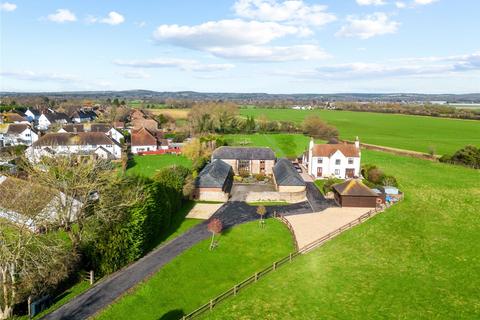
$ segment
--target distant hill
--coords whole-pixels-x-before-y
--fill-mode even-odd
[[[247,103],[257,101],[267,101],[280,100],[295,101],[299,102],[304,101],[358,101],[373,102],[377,101],[388,102],[426,102],[435,101],[451,103],[480,103],[480,93],[464,94],[422,94],[402,93],[380,94],[373,93],[369,94],[361,93],[318,94],[278,94],[256,93],[225,93],[184,91],[174,92],[163,92],[144,90],[129,90],[127,91],[86,91],[64,92],[33,92],[29,93],[11,92],[0,92],[0,97],[45,96],[52,98],[75,99],[98,99],[115,98],[133,100],[137,99],[144,100],[184,99],[197,101],[208,100],[226,100]]]

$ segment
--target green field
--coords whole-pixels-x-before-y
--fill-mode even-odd
[[[452,153],[464,146],[469,144],[480,145],[480,122],[472,120],[462,120],[417,116],[360,112],[319,110],[267,109],[259,109],[249,108],[240,110],[241,115],[252,115],[258,118],[262,114],[273,120],[294,121],[300,123],[309,115],[316,114],[329,123],[337,127],[341,138],[352,140],[358,135],[361,141],[372,144],[422,152],[428,152],[429,148],[433,148],[437,154]]]
[[[480,199],[480,171],[466,168],[372,151],[363,151],[363,163],[377,164],[389,174],[396,176],[405,195],[405,200],[387,211],[346,232],[319,248],[303,256],[260,281],[218,307],[204,318],[211,319],[480,319],[480,221],[479,217]]]
[[[208,250],[210,238],[201,242],[179,256],[142,284],[102,312],[96,319],[162,319],[180,319],[182,315],[191,311],[212,297],[221,293],[252,274],[256,271],[265,267],[277,259],[286,255],[293,250],[291,235],[285,225],[276,220],[268,220],[264,229],[260,228],[256,221],[238,226],[225,232],[220,237],[218,247],[212,251]]]
[[[243,134],[237,134],[235,135],[226,135],[225,137],[229,145],[256,146],[263,146],[272,148],[277,157],[283,157],[294,158],[302,154],[307,149],[310,138],[300,134],[249,134],[251,135]]]
[[[156,155],[134,156],[128,169],[127,170],[127,174],[134,174],[149,177],[153,176],[157,172],[162,169],[168,167],[175,165],[191,168],[192,162],[184,156],[178,155],[166,154],[164,155]]]

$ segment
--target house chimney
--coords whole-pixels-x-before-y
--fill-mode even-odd
[[[312,136],[309,144],[308,155],[308,160],[307,169],[309,174],[312,174],[311,169],[312,171],[312,159],[313,155],[314,141],[313,137]]]
[[[312,136],[309,144],[309,151],[313,149],[314,145],[314,140]]]
[[[360,149],[360,143],[358,135],[355,140],[355,147],[358,149]]]

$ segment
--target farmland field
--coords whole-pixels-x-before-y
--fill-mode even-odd
[[[188,114],[190,110],[188,109],[173,109],[161,108],[159,109],[148,109],[151,113],[155,115],[164,114],[170,116],[176,120],[183,120],[187,119]]]
[[[207,319],[411,319],[480,319],[480,255],[480,222],[477,214],[480,203],[480,171],[456,166],[365,150],[362,154],[362,163],[377,164],[389,174],[396,176],[405,195],[405,200],[387,211],[346,232],[319,248],[301,257],[258,282],[235,297],[218,306],[212,313],[205,315]]]
[[[163,154],[165,155],[156,155],[134,156],[132,163],[127,170],[127,174],[135,174],[147,177],[150,177],[160,170],[167,167],[175,165],[182,166],[190,168],[192,164],[190,160],[183,156],[179,155]]]
[[[309,137],[299,134],[252,134],[248,135],[244,134],[237,134],[233,135],[226,135],[225,137],[229,145],[252,146],[268,146],[274,151],[277,157],[283,157],[294,158],[304,152],[308,146],[309,141]]]
[[[273,261],[288,254],[293,248],[292,239],[290,233],[284,224],[276,220],[269,220],[264,229],[260,229],[257,221],[239,225],[226,232],[218,238],[218,246],[214,251],[209,250],[209,239],[204,240],[186,251],[165,266],[158,272],[99,314],[95,319],[132,319],[133,314],[135,319],[180,319],[182,315],[192,310],[200,304],[204,303],[208,298],[221,293],[252,274],[257,270],[266,267]]]
[[[306,117],[312,114],[316,114],[329,123],[337,127],[341,138],[352,140],[358,135],[361,141],[372,144],[422,152],[428,152],[431,147],[438,154],[452,153],[464,146],[469,144],[480,145],[480,121],[451,119],[391,114],[343,111],[276,109],[260,109],[248,108],[239,110],[241,115],[252,115],[256,117],[264,115],[273,120],[293,121],[299,123]]]

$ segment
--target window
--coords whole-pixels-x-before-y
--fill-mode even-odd
[[[352,158],[348,158],[348,164],[350,164],[350,165],[354,163],[354,159]]]
[[[323,158],[318,158],[317,162],[318,164],[322,164],[323,162]]]
[[[265,171],[265,160],[260,160],[260,173],[264,173]]]
[[[336,176],[340,175],[340,170],[339,169],[335,169],[335,175],[338,175]]]
[[[335,161],[335,165],[340,165],[341,164],[341,160],[340,159],[336,159]]]

